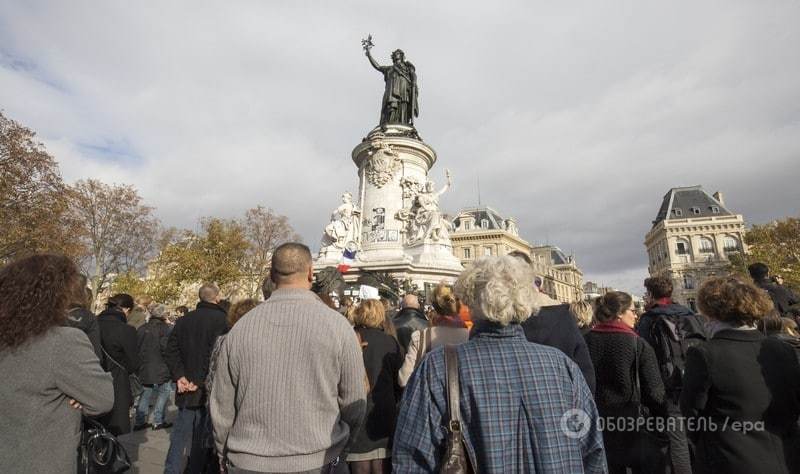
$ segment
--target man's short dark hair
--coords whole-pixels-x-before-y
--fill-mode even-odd
[[[769,269],[767,265],[761,262],[757,262],[748,266],[748,271],[750,275],[753,280],[761,280],[767,277],[769,273]]]
[[[307,272],[312,265],[312,258],[310,250],[307,246],[301,243],[289,242],[278,246],[273,253],[271,265],[271,278],[276,283],[286,280],[297,274]]]
[[[673,292],[673,284],[671,279],[663,276],[658,276],[654,277],[645,278],[644,285],[645,287],[652,297],[656,299],[671,297]]]

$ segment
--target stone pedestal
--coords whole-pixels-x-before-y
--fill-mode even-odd
[[[451,281],[463,270],[459,260],[454,256],[446,222],[440,219],[441,214],[438,208],[438,197],[447,187],[436,193],[428,179],[428,172],[437,160],[436,152],[420,139],[412,127],[390,124],[386,129],[376,128],[352,151],[352,158],[358,170],[359,182],[358,195],[354,196],[360,214],[353,243],[358,249],[355,263],[345,275],[347,281],[355,280],[361,271],[389,272],[394,278],[409,279],[418,284]],[[315,269],[338,264],[342,253],[341,246],[323,246],[315,264]]]

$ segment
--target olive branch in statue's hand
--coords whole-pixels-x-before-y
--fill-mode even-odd
[[[372,41],[372,37],[370,33],[366,39],[362,39],[361,42],[363,48],[365,52],[369,52],[369,51],[374,45]]]

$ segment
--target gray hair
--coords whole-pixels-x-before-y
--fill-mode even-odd
[[[168,310],[167,306],[163,304],[153,303],[147,308],[152,317],[155,317],[161,319],[167,319],[168,315]]]
[[[198,292],[199,300],[206,302],[212,302],[219,295],[220,291],[219,287],[212,283],[206,283],[201,286]]]
[[[510,256],[481,258],[461,274],[455,284],[455,291],[463,303],[470,308],[473,320],[485,320],[505,326],[511,323],[521,323],[538,310],[536,303],[536,290],[530,283],[533,277],[532,269],[518,259]]]

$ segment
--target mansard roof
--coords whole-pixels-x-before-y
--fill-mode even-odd
[[[664,197],[656,218],[653,222],[653,226],[657,225],[660,221],[677,219],[698,218],[716,216],[734,215],[731,211],[724,206],[721,202],[710,195],[699,185],[696,186],[671,188]]]
[[[495,210],[487,206],[487,207],[468,208],[461,210],[453,220],[456,225],[458,220],[466,216],[474,217],[475,225],[480,228],[482,220],[488,220],[488,230],[506,230],[504,223],[505,219]]]

